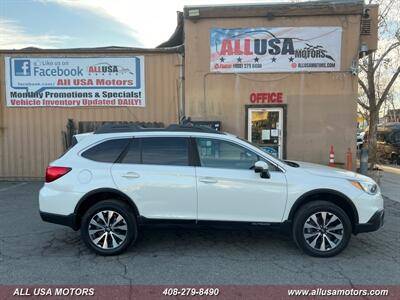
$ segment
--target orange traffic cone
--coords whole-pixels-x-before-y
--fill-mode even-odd
[[[329,164],[327,164],[331,167],[334,167],[335,166],[334,155],[334,150],[333,145],[330,146],[329,159]]]
[[[348,151],[346,153],[346,169],[348,170],[352,170],[352,153],[350,148],[348,148]]]

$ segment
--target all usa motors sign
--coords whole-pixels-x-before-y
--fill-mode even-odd
[[[322,71],[340,71],[341,40],[342,32],[342,27],[282,27],[276,28],[260,27],[258,28],[243,28],[231,29],[213,28],[210,32],[210,43],[211,57],[210,66],[211,72],[238,73],[263,72],[299,72]]]
[[[49,107],[114,106],[145,106],[144,57],[139,56],[131,57],[71,57],[67,58],[53,57],[40,58],[34,57],[5,57],[6,101],[8,107]]]

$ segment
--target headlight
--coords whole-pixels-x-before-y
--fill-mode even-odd
[[[377,184],[373,183],[366,182],[360,181],[349,180],[351,184],[355,187],[372,195],[376,194],[378,192],[378,188]]]

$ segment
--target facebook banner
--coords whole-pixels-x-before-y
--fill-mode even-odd
[[[133,56],[131,57],[71,57],[67,58],[51,57],[5,57],[6,102],[8,107],[44,107],[51,106],[60,107],[103,106],[134,106],[145,107],[144,56]]]

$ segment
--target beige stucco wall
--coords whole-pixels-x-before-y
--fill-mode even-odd
[[[238,18],[185,20],[185,106],[186,115],[190,116],[195,120],[222,120],[222,129],[245,137],[245,105],[250,103],[249,96],[251,92],[283,91],[285,101],[287,105],[287,158],[327,164],[330,144],[334,145],[337,162],[345,162],[345,153],[349,146],[355,154],[357,77],[349,72],[353,60],[358,61],[359,30],[360,16],[325,16],[278,18],[271,20],[264,18]],[[341,72],[286,73],[240,74],[222,74],[210,73],[210,61],[209,32],[212,27],[226,28],[313,26],[341,26],[343,30],[342,35]]]
[[[102,107],[58,108],[53,107],[41,108],[6,108],[4,72],[4,56],[17,56],[12,54],[0,55],[0,178],[16,179],[31,178],[40,178],[44,176],[44,171],[49,162],[57,158],[63,152],[62,131],[66,131],[67,119],[73,119],[77,127],[79,121],[136,121],[176,123],[178,118],[178,95],[177,82],[179,77],[178,54],[174,53],[125,53],[121,54],[109,53],[93,53],[81,54],[59,52],[61,53],[20,54],[25,57],[34,56],[48,57],[53,56],[124,56],[145,55],[145,73],[146,107]]]

